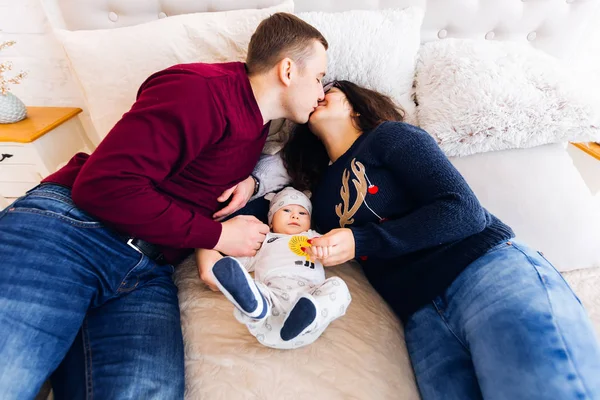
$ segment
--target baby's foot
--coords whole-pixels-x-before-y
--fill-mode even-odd
[[[217,285],[223,294],[243,313],[249,317],[255,319],[262,319],[266,317],[268,313],[268,305],[266,300],[247,271],[236,259],[229,257],[225,257],[215,263],[212,271]]]
[[[294,339],[308,330],[308,329],[315,321],[317,313],[317,307],[313,300],[307,297],[300,297],[287,317],[280,332],[281,340],[288,341]]]

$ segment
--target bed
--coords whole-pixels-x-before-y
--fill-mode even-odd
[[[261,347],[232,316],[232,307],[221,295],[208,290],[199,280],[192,258],[178,266],[175,277],[178,286],[186,355],[186,398],[193,399],[345,399],[419,399],[404,341],[401,325],[368,283],[357,266],[350,263],[328,270],[346,280],[353,297],[353,302],[344,318],[335,322],[315,344],[299,350],[281,351]],[[559,263],[560,269],[588,310],[596,330],[600,334],[600,256],[595,248],[600,248],[600,207],[591,205],[591,195],[567,156],[565,142],[573,138],[562,135],[559,139],[506,147],[505,139],[496,147],[471,151],[475,146],[455,148],[449,154],[456,166],[465,176],[485,206],[513,226],[521,239],[540,248]],[[514,43],[538,49],[557,58],[568,58],[600,0],[487,0],[476,2],[465,0],[402,0],[374,1],[296,0],[292,7],[295,13],[398,9],[416,5],[422,12],[417,41],[406,44],[406,49],[447,40],[476,39],[475,47],[486,41]],[[130,78],[122,75],[107,89],[106,82],[91,82],[90,76],[101,77],[82,61],[101,63],[102,49],[117,46],[116,37],[131,39],[137,49],[146,46],[144,34],[154,47],[152,61],[165,53],[165,63],[185,61],[185,51],[153,34],[147,24],[179,15],[247,9],[262,9],[283,3],[279,0],[234,1],[186,0],[141,1],[73,0],[43,0],[44,7],[81,85],[89,111],[100,138],[115,118],[101,101],[131,103],[134,92],[122,89]],[[420,110],[437,107],[420,88],[427,89],[426,79],[433,71],[423,68],[414,86],[412,78],[398,99],[414,112],[416,124],[421,116],[434,130],[440,128]],[[207,31],[198,32],[195,25],[181,33],[178,26],[169,26],[170,34],[206,40]],[[213,26],[216,30],[240,16],[229,14]],[[105,91],[118,91],[120,97],[113,99],[100,93],[101,88]],[[318,21],[332,17],[305,14],[306,18]],[[587,109],[572,111],[578,119]],[[360,14],[352,14],[347,21],[353,22]],[[129,66],[144,60],[128,59]],[[370,83],[377,87],[377,77],[372,77]],[[352,40],[365,40],[357,34]],[[86,43],[87,50],[77,44]],[[264,18],[253,14],[250,18]]]

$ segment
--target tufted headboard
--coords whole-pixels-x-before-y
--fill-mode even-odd
[[[528,42],[533,46],[559,57],[567,57],[578,42],[587,23],[591,23],[594,12],[600,4],[599,0],[381,0],[295,0],[295,12],[312,11],[340,11],[354,9],[402,8],[411,5],[426,7],[422,36],[423,42],[447,38],[484,38],[488,40],[507,40]],[[42,0],[52,26],[71,30],[116,28],[138,24],[174,15],[198,12],[205,12],[268,7],[282,2],[282,0]]]

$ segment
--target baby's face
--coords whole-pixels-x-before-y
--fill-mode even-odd
[[[276,233],[293,235],[310,230],[310,216],[308,212],[304,207],[297,205],[288,205],[283,207],[274,214],[271,225],[272,232]]]

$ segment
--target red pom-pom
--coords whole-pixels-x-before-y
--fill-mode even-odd
[[[366,256],[361,256],[359,258],[363,261],[365,261],[369,258]]]
[[[368,192],[373,195],[377,193],[378,193],[379,189],[378,186],[374,185],[372,185],[368,187]]]

